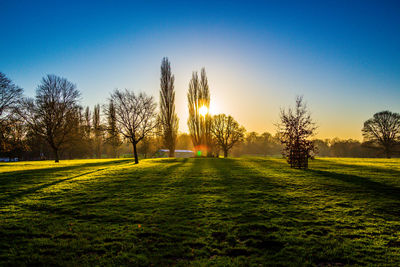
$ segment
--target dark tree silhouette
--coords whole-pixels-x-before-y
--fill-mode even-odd
[[[195,148],[201,145],[202,141],[202,129],[199,110],[200,108],[201,96],[198,76],[197,72],[193,72],[191,80],[189,84],[189,88],[187,98],[188,96],[188,108],[189,112],[188,125],[189,131],[192,139],[193,145]]]
[[[17,105],[18,103],[21,99],[23,90],[19,87],[17,86],[1,72],[0,73],[0,122],[1,124],[6,123],[7,119],[12,111]]]
[[[245,131],[244,127],[241,127],[231,116],[227,116],[224,114],[220,114],[214,116],[212,120],[211,132],[218,146],[224,153],[224,158],[228,157],[228,154],[235,144],[243,140]]]
[[[94,155],[93,149],[92,130],[92,118],[90,110],[91,109],[87,106],[84,113],[83,117],[83,127],[84,129],[82,138],[83,138],[85,149],[89,155],[90,158],[93,158],[93,153]]]
[[[112,155],[114,158],[118,157],[118,149],[122,143],[120,137],[119,132],[117,126],[117,117],[114,102],[110,99],[108,106],[109,107],[105,107],[105,113],[107,117],[107,136],[106,143],[110,145],[112,150]]]
[[[373,117],[365,122],[362,131],[365,141],[372,144],[377,146],[383,149],[385,154],[387,158],[391,157],[396,145],[400,140],[400,114],[387,111],[383,111],[373,115]]]
[[[209,151],[209,146],[211,142],[211,117],[209,113],[202,115],[200,114],[200,110],[203,106],[209,109],[210,101],[210,95],[208,83],[204,67],[201,72],[201,80],[199,80],[197,72],[192,72],[192,78],[189,84],[188,96],[188,107],[189,111],[188,126],[190,134],[192,138],[193,145],[196,150],[205,150],[205,152]]]
[[[159,119],[162,137],[163,137],[163,143],[169,150],[169,157],[174,157],[177,139],[178,130],[179,122],[177,115],[175,111],[175,98],[174,81],[174,77],[171,73],[171,69],[169,60],[165,57],[162,61],[161,66],[160,89],[160,110]]]
[[[132,143],[135,160],[135,163],[138,164],[137,144],[144,138],[150,134],[157,126],[157,116],[155,111],[156,107],[153,97],[147,96],[144,92],[137,95],[130,91],[126,90],[122,91],[116,89],[111,95],[111,99],[114,103],[115,107],[116,118],[118,129],[123,136]]]
[[[207,156],[213,156],[214,150],[216,150],[211,131],[212,123],[212,117],[210,113],[211,112],[208,112],[203,116],[201,116],[204,125],[204,129],[203,134],[204,144],[207,149],[206,152],[207,152]],[[201,68],[200,83],[200,87],[202,94],[202,101],[201,106],[205,106],[207,109],[209,111],[210,105],[210,94],[207,76],[206,73],[205,68]]]
[[[71,133],[76,125],[75,123],[79,109],[78,102],[80,94],[75,85],[64,78],[53,75],[46,75],[42,80],[36,91],[36,95],[35,99],[25,99],[19,112],[21,116],[29,126],[34,133],[46,140],[52,149],[55,157],[55,162],[59,162],[59,153],[62,148],[69,140]]]
[[[280,118],[281,122],[278,126],[278,134],[281,142],[284,146],[283,154],[292,168],[308,168],[308,160],[316,150],[313,141],[307,139],[313,136],[316,129],[315,123],[313,122],[302,97],[297,97],[295,109],[281,110]]]
[[[22,145],[22,139],[23,135],[18,135],[16,134],[24,131],[17,131],[23,126],[20,121],[15,115],[14,109],[17,108],[18,104],[22,98],[22,94],[23,90],[17,86],[0,71],[0,152],[11,152],[16,149],[16,146],[21,147]]]
[[[96,156],[96,158],[101,158],[102,151],[103,133],[103,127],[101,123],[100,112],[100,105],[98,104],[94,106],[93,115],[93,123],[94,143],[94,148]]]

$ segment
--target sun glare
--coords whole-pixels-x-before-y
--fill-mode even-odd
[[[204,116],[208,114],[208,112],[209,112],[207,107],[205,106],[201,106],[203,107],[200,107],[199,111],[200,115]]]

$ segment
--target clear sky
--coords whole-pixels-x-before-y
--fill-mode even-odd
[[[360,139],[363,122],[376,112],[388,109],[400,113],[400,1],[179,1],[12,1],[0,0],[0,22],[2,26],[0,37],[0,70],[24,89],[26,95],[33,96],[36,88],[42,77],[47,74],[55,74],[66,78],[75,83],[82,94],[82,105],[93,105],[105,102],[111,91],[117,88],[128,88],[137,92],[144,91],[158,99],[160,64],[163,56],[169,57],[175,78],[177,112],[180,119],[180,131],[187,131],[187,107],[186,94],[192,71],[205,67],[208,75],[211,93],[212,112],[231,114],[250,131],[275,133],[274,123],[278,122],[280,108],[293,104],[296,95],[303,95],[319,127],[317,137],[324,138],[338,137]]]

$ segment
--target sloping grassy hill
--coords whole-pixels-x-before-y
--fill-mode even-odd
[[[264,158],[242,158],[238,159],[165,159],[144,160],[138,165],[132,164],[131,160],[85,160],[63,161],[59,164],[47,162],[0,163],[0,265],[148,265],[246,265],[273,264],[296,265],[340,265],[353,264],[400,265],[400,161],[379,159],[315,159],[307,171],[290,169],[282,159]]]

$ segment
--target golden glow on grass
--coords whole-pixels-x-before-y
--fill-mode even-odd
[[[209,111],[207,107],[203,105],[204,106],[200,107],[199,111],[200,115],[205,116],[207,115]]]

